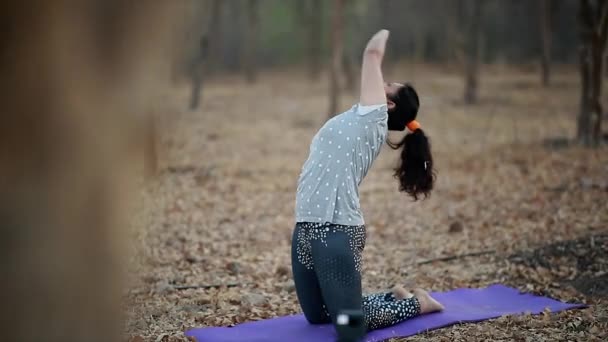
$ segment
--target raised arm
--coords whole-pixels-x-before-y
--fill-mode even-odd
[[[382,60],[384,55],[386,42],[389,36],[389,31],[385,30],[379,30],[369,41],[364,52],[363,58],[361,78],[361,82],[360,105],[369,105],[386,104],[387,101],[384,86],[384,82],[381,69]]]

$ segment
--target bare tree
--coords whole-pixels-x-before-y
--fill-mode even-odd
[[[477,97],[479,66],[479,49],[480,27],[482,8],[481,0],[470,0],[469,4],[471,5],[470,12],[470,18],[467,33],[467,40],[465,68],[465,85],[464,100],[466,104],[472,104],[477,102]]]
[[[146,178],[156,175],[159,167],[157,143],[158,137],[157,125],[156,121],[158,116],[151,114],[145,118],[145,126],[146,124],[144,135],[145,135],[144,152],[144,174]]]
[[[202,94],[203,82],[206,77],[214,72],[217,67],[221,50],[221,24],[222,6],[223,2],[220,0],[208,0],[200,2],[201,8],[198,20],[200,29],[199,30],[196,52],[190,63],[189,67],[192,84],[192,89],[189,108],[194,111],[198,108]]]
[[[343,69],[342,66],[343,58],[343,0],[333,0],[332,5],[331,40],[331,51],[330,80],[330,87],[329,92],[330,100],[328,112],[329,117],[335,115],[338,109],[339,105],[340,87],[339,83],[340,73]]]
[[[581,0],[578,14],[581,44],[579,53],[580,63],[580,71],[582,87],[581,92],[580,110],[578,118],[577,138],[579,142],[587,146],[596,146],[600,143],[601,135],[601,125],[603,113],[602,105],[600,100],[603,77],[603,61],[608,31],[608,0],[597,0],[593,2],[586,0]]]
[[[542,47],[541,52],[541,81],[544,87],[549,86],[550,80],[551,49],[552,31],[551,25],[552,19],[552,13],[551,9],[552,5],[551,0],[539,0],[540,14],[540,27]]]
[[[254,83],[257,79],[257,43],[259,27],[259,0],[248,0],[247,5],[247,26],[245,44],[245,49],[243,57],[243,63],[245,71],[245,77],[248,83]]]
[[[203,84],[203,79],[205,74],[206,64],[205,62],[208,60],[208,39],[206,33],[199,39],[197,52],[195,56],[192,61],[190,68],[190,75],[192,84],[190,102],[189,108],[192,110],[198,109],[200,101]]]

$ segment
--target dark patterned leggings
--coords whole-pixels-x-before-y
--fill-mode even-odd
[[[381,293],[362,296],[361,281],[361,255],[365,245],[365,226],[352,226],[299,222],[295,227],[292,242],[292,267],[298,300],[307,320],[313,324],[335,323],[337,315],[341,310],[362,310],[368,330],[390,326],[420,314],[420,304],[416,298],[398,300],[390,293]]]

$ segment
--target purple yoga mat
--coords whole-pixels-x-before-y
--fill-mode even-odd
[[[445,306],[445,311],[420,316],[387,328],[375,330],[367,334],[364,341],[369,342],[381,341],[394,337],[406,337],[419,333],[459,323],[480,321],[498,317],[509,314],[520,314],[528,312],[535,314],[541,313],[547,307],[553,312],[576,308],[586,307],[582,304],[569,304],[554,300],[550,298],[521,293],[515,289],[501,285],[493,285],[486,288],[478,289],[458,289],[446,292],[431,293],[431,295]],[[185,335],[194,337],[200,342],[239,342],[243,341],[252,342],[307,342],[312,341],[331,342],[335,341],[337,335],[332,325],[309,325],[302,314],[276,318],[239,324],[233,327],[218,327],[200,328],[187,331]]]

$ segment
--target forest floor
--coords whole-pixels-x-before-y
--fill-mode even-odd
[[[503,340],[536,341],[573,340],[588,341],[608,339],[608,146],[590,150],[569,144],[567,139],[575,135],[579,98],[579,82],[575,68],[556,68],[551,88],[540,87],[538,74],[529,70],[495,67],[482,70],[478,105],[466,106],[462,103],[462,76],[449,69],[412,65],[395,68],[390,73],[413,82],[421,97],[419,120],[432,141],[438,178],[434,192],[428,200],[414,202],[398,191],[391,172],[398,154],[385,147],[361,186],[360,195],[367,228],[363,279],[364,292],[387,290],[397,283],[440,291],[463,287],[483,287],[496,282],[562,300],[589,304],[590,308],[553,314],[509,316],[474,324],[462,324],[395,341],[470,341]],[[135,341],[183,341],[183,332],[192,327],[227,325],[300,312],[290,272],[290,243],[293,226],[294,193],[300,169],[307,155],[310,140],[327,118],[327,84],[308,81],[303,71],[263,73],[255,86],[230,77],[211,81],[205,86],[202,107],[196,111],[186,110],[189,94],[187,85],[173,87],[160,98],[155,111],[162,114],[161,173],[144,187],[133,223],[132,284],[127,296],[127,334]],[[418,265],[421,261],[484,251],[490,253]],[[233,287],[181,289],[177,286],[235,284]],[[342,98],[340,108],[346,110],[356,101],[350,93]],[[395,141],[401,134],[389,134]]]

